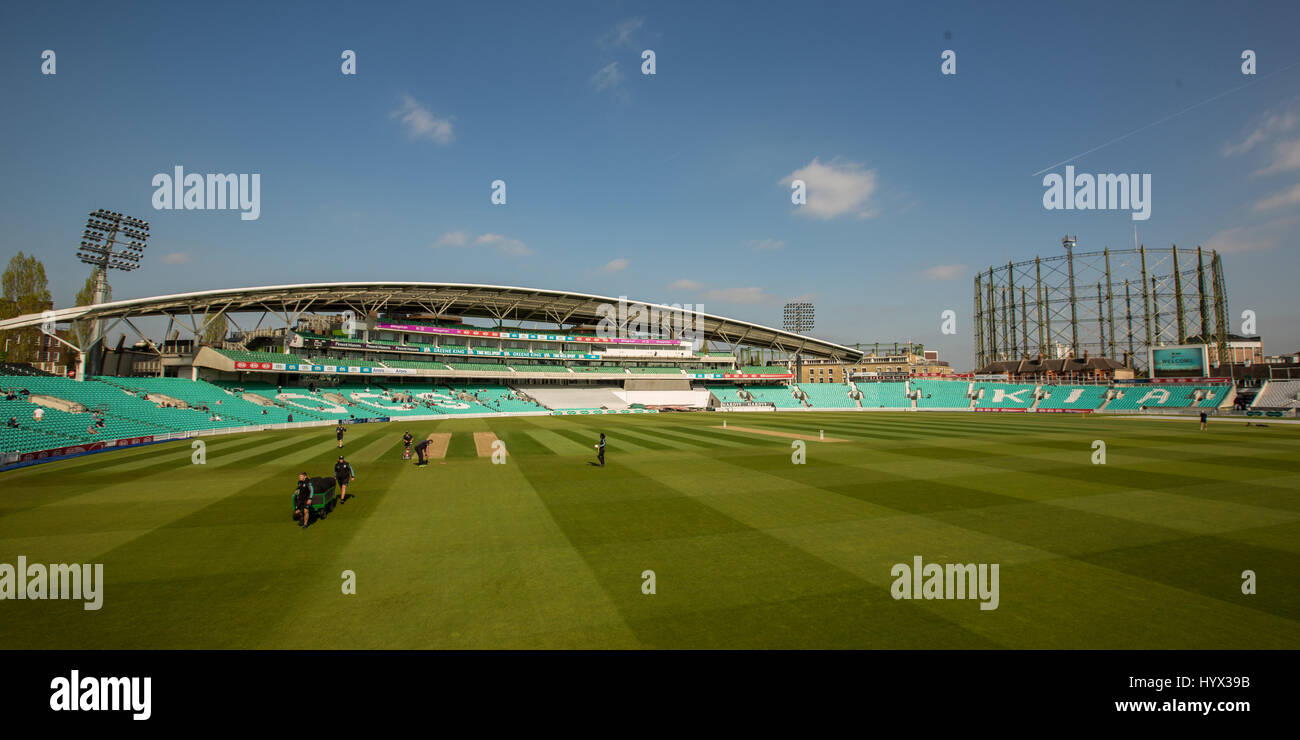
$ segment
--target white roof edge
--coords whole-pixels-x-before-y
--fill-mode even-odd
[[[307,283],[206,290],[129,299],[98,304],[55,309],[52,316],[56,322],[75,320],[87,314],[93,309],[102,314],[106,311],[110,314],[115,310],[140,307],[152,304],[226,295],[239,296],[255,296],[260,293],[309,289],[376,288],[401,288],[480,289],[540,293],[617,304],[621,298],[561,290],[489,284],[399,281],[351,281],[347,282]],[[832,347],[849,354],[862,354],[859,350],[816,338],[737,319],[704,313],[706,318],[750,327],[786,337],[804,339],[826,347]],[[0,321],[0,331],[21,328],[42,323],[46,314],[27,314]],[[673,309],[671,305],[630,300],[623,297],[630,304],[639,304],[654,308]]]

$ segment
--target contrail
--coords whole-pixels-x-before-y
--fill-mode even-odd
[[[1036,172],[1032,176],[1036,176],[1060,166],[1071,162],[1160,124],[1200,107],[1245,88],[1258,82],[1300,65],[1300,60],[1274,71],[1207,99],[1115,138],[1107,142]]]

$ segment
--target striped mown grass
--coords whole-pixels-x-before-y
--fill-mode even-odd
[[[78,601],[0,600],[0,648],[834,648],[1300,648],[1300,428],[1182,423],[1077,416],[884,413],[799,413],[795,414],[684,414],[457,419],[358,425],[342,449],[358,472],[347,505],[303,532],[290,521],[290,496],[298,470],[327,476],[338,453],[331,428],[205,438],[206,464],[192,465],[190,445],[172,442],[0,473],[0,563],[103,563],[104,608],[87,612]],[[999,564],[999,608],[981,611],[976,600],[894,600],[891,568],[916,556],[928,563]],[[400,459],[404,428],[417,438],[450,433],[446,456],[421,469]],[[506,444],[505,465],[480,456],[474,436],[491,433]],[[717,427],[725,417],[733,427],[847,440],[838,444]],[[607,467],[596,467],[594,446],[601,431],[608,435]],[[1256,572],[1257,594],[1241,593],[1245,570]],[[343,571],[356,574],[356,595],[342,594]],[[1106,464],[1093,465],[1095,439],[1106,443]],[[646,570],[654,571],[656,594],[641,592]],[[797,442],[807,461],[792,463]]]

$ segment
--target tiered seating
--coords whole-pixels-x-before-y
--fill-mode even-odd
[[[766,374],[787,375],[791,374],[788,368],[781,366],[742,366],[737,372],[744,374]]]
[[[450,368],[444,363],[428,361],[404,360],[383,360],[382,364],[391,368],[399,368],[434,371],[448,371]]]
[[[21,453],[32,452],[70,446],[82,443],[82,439],[73,439],[63,435],[44,432],[30,427],[39,426],[29,418],[20,428],[15,429],[4,426],[0,427],[0,452],[7,453]],[[3,417],[6,421],[14,414]]]
[[[245,394],[255,394],[269,399],[281,406],[298,422],[316,420],[331,420],[346,419],[351,415],[347,406],[330,401],[317,394],[312,394],[307,388],[297,387],[285,387],[282,393],[277,391],[276,386],[246,383],[243,386]]]
[[[0,376],[49,377],[58,377],[53,374],[38,369],[28,363],[18,363],[0,362]]]
[[[100,377],[95,379],[133,392],[157,395],[163,395],[183,401],[193,406],[207,406],[211,412],[231,421],[240,421],[250,425],[287,423],[287,411],[278,407],[268,407],[244,400],[210,383],[179,378],[136,378]]]
[[[683,371],[677,367],[627,367],[626,370],[631,374],[667,374],[680,375]]]
[[[476,401],[491,410],[507,413],[512,412],[534,412],[544,410],[543,406],[535,402],[518,398],[513,390],[503,385],[467,385],[462,388],[475,397]]]
[[[45,407],[43,419],[37,423],[32,414],[41,406],[24,400],[0,401],[0,444],[0,452],[29,452],[73,445],[100,436],[88,434],[87,429],[94,421],[93,415],[88,413],[69,413]],[[6,423],[12,418],[16,419],[19,429],[10,428]]]
[[[106,427],[95,434],[96,438],[118,438],[151,435],[179,431],[193,431],[243,425],[238,422],[225,419],[219,422],[211,421],[210,414],[194,409],[161,408],[155,404],[128,393],[117,387],[93,380],[81,382],[66,378],[51,377],[47,378],[24,378],[21,385],[33,394],[50,396],[82,404],[90,410],[100,410],[105,417]],[[7,379],[0,379],[0,388],[17,385]]]
[[[1144,406],[1150,408],[1183,408],[1198,405],[1193,397],[1194,390],[1210,388],[1199,386],[1192,387],[1173,384],[1119,386],[1122,397],[1111,400],[1105,410],[1139,410]],[[1222,391],[1215,393],[1215,399],[1207,399],[1211,407],[1223,398]]]
[[[294,363],[302,360],[299,356],[286,353],[221,349],[216,351],[234,361],[284,363]]]
[[[417,405],[416,409],[392,415],[427,415],[431,413],[447,414],[451,415],[488,413],[494,410],[478,402],[463,389],[450,387],[443,385],[406,385],[390,387],[392,394],[409,394],[415,397]]]
[[[912,404],[907,395],[906,382],[863,382],[855,384],[858,390],[862,392],[861,404],[863,408],[911,408]]]
[[[1270,380],[1264,386],[1251,404],[1251,409],[1281,409],[1300,408],[1300,380]]]
[[[509,368],[503,364],[483,363],[451,362],[445,363],[454,370],[463,371],[481,371],[502,373],[506,373],[510,372]]]
[[[911,390],[920,391],[920,395],[916,402],[917,408],[940,408],[963,409],[970,408],[970,400],[967,396],[969,383],[965,381],[957,381],[919,379],[911,381]],[[859,384],[860,389],[865,384]]]
[[[803,403],[793,397],[792,388],[788,386],[780,386],[748,386],[746,389],[757,402],[764,403],[773,403],[776,408],[803,408]]]
[[[365,386],[352,384],[333,389],[353,404],[347,407],[350,412],[359,417],[391,417],[428,415],[434,411],[421,405],[418,401],[413,404],[398,402],[393,394],[385,394],[385,389],[378,386]],[[403,408],[407,405],[413,405],[415,408]]]
[[[563,373],[568,374],[568,368],[560,365],[526,365],[517,364],[510,366],[517,372],[540,372]]]
[[[838,383],[809,383],[798,386],[806,395],[809,403],[815,408],[858,408],[857,402],[848,395],[850,389],[846,385]]]
[[[976,384],[976,392],[983,388],[983,396],[977,399],[976,406],[983,408],[1004,408],[1008,409],[1017,408],[1027,409],[1032,407],[1035,401],[1034,393],[1037,388],[1037,384],[990,383]]]
[[[1100,407],[1109,388],[1105,386],[1093,385],[1044,385],[1041,390],[1049,396],[1040,400],[1037,409],[1061,409],[1094,410]]]
[[[365,360],[355,357],[313,357],[303,361],[315,365],[325,365],[359,367],[374,367],[375,363],[373,361]]]
[[[1222,404],[1232,388],[1232,385],[1222,384],[1217,385],[1200,386],[1192,390],[1189,395],[1196,390],[1201,390],[1205,392],[1205,397],[1200,401],[1193,404],[1199,408],[1215,408]]]
[[[740,403],[747,401],[739,396],[739,387],[732,385],[712,385],[706,386],[721,403]]]

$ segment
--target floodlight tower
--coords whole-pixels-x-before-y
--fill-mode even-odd
[[[784,305],[783,318],[783,329],[801,335],[805,335],[813,329],[815,313],[814,306],[811,302],[792,302]],[[801,367],[801,357],[796,351],[795,358],[795,378],[798,383]]]
[[[115,212],[99,209],[89,214],[77,254],[81,261],[95,268],[95,288],[93,303],[98,304],[105,302],[109,293],[107,269],[116,269],[128,272],[138,268],[150,234],[147,222]],[[91,346],[102,338],[102,321],[95,318]]]
[[[1078,332],[1076,288],[1075,284],[1073,248],[1077,245],[1077,236],[1066,235],[1062,240],[1062,245],[1066,252],[1067,258],[1069,282],[1069,299],[1071,322],[1071,357],[1077,357],[1079,341]]]

